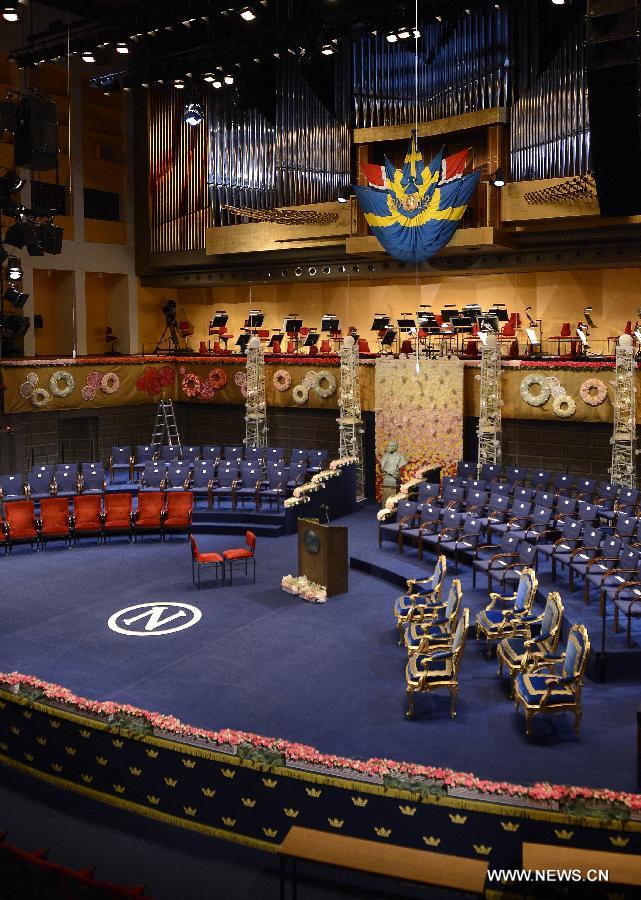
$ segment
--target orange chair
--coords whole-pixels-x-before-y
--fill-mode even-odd
[[[73,499],[72,527],[74,542],[78,544],[78,537],[85,535],[97,535],[101,539],[103,531],[103,525],[101,512],[102,504],[102,497],[98,494],[90,495],[76,495]]]
[[[138,493],[138,504],[137,509],[133,517],[134,533],[134,541],[138,534],[157,532],[162,539],[162,531],[165,502],[165,496],[163,492],[159,491],[147,491]]]
[[[401,345],[400,354],[405,355],[411,355],[414,351],[411,339],[403,339]]]
[[[14,543],[30,541],[33,549],[34,542],[38,546],[39,538],[36,522],[34,501],[30,500],[6,502],[4,508],[9,553],[11,551]]]
[[[331,345],[329,339],[324,339],[321,341],[320,354],[328,354],[332,352]]]
[[[46,546],[47,539],[54,540],[61,537],[67,545],[71,548],[71,529],[69,513],[69,503],[67,498],[59,498],[43,498],[40,502],[40,509],[39,524],[41,545]]]
[[[571,336],[572,332],[571,330],[571,326],[569,322],[564,322],[562,325],[560,335],[563,339]]]
[[[104,497],[104,516],[103,531],[105,540],[108,535],[113,534],[126,534],[131,542],[132,528],[132,495],[129,493],[106,493]]]
[[[167,501],[166,512],[163,523],[162,536],[164,541],[166,533],[185,533],[189,536],[191,532],[193,499],[193,495],[191,491],[168,492]]]
[[[4,545],[5,555],[7,554],[7,544],[5,532],[5,527],[1,513],[0,516],[0,544]]]
[[[189,537],[191,547],[192,563],[192,582],[196,581],[195,574],[195,570],[197,567],[197,581],[198,589],[200,589],[200,570],[201,566],[214,566],[216,581],[218,580],[218,567],[220,564],[222,571],[222,581],[224,585],[225,573],[225,569],[223,557],[219,554],[215,552],[209,552],[201,553],[198,548],[197,543],[192,534]]]
[[[514,337],[516,333],[516,329],[515,324],[511,321],[506,322],[501,331],[502,336],[507,337]]]
[[[278,341],[274,341],[272,345],[272,350],[273,354],[277,354],[280,355],[282,351],[281,348],[281,343]]]
[[[245,534],[246,547],[234,548],[223,551],[222,555],[225,561],[229,566],[230,585],[233,584],[232,571],[233,573],[233,563],[240,561],[245,563],[245,573],[248,574],[248,561],[251,560],[253,564],[253,580],[255,584],[255,558],[256,536],[253,532],[248,530]]]
[[[367,340],[363,338],[358,338],[358,346],[359,354],[370,354],[370,349],[369,344]]]

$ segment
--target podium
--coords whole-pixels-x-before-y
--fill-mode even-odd
[[[348,527],[335,526],[320,524],[318,519],[308,518],[299,518],[298,523],[298,576],[305,575],[309,580],[326,587],[328,597],[348,592]]]

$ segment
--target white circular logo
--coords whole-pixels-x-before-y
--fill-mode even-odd
[[[145,603],[132,606],[121,610],[113,614],[109,619],[107,624],[112,631],[129,636],[154,636],[170,634],[190,627],[198,622],[202,615],[201,611],[195,607],[184,603],[168,602],[166,603]]]

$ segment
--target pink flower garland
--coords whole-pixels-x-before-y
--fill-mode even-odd
[[[390,777],[422,778],[440,782],[449,789],[464,788],[480,793],[523,798],[539,802],[570,803],[580,800],[621,804],[632,812],[641,812],[641,795],[604,789],[559,785],[542,782],[530,786],[480,779],[472,774],[459,772],[450,769],[375,758],[364,761],[321,753],[312,747],[275,738],[261,736],[246,732],[224,729],[216,732],[183,724],[178,718],[111,701],[100,702],[76,696],[67,688],[16,672],[5,674],[0,672],[0,684],[18,687],[22,685],[40,690],[47,699],[74,706],[77,710],[107,717],[126,715],[144,720],[156,729],[217,744],[236,747],[248,744],[254,747],[282,753],[286,761],[351,771],[373,778]]]

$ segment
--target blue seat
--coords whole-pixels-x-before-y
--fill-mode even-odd
[[[111,454],[109,463],[110,481],[114,482],[114,476],[119,472],[125,472],[127,476],[127,480],[133,480],[133,472],[134,458],[130,446],[116,447],[115,445],[111,450]]]
[[[444,606],[441,597],[444,580],[447,569],[447,563],[444,555],[440,555],[436,561],[432,575],[421,579],[408,579],[406,583],[406,592],[395,599],[393,610],[399,637],[399,644],[402,644],[404,627],[411,622],[421,622],[427,617],[431,617]]]
[[[264,464],[264,457],[266,448],[262,447],[245,447],[245,457],[244,461],[249,464],[250,464],[256,468],[262,469]]]
[[[4,501],[24,499],[27,492],[27,483],[25,477],[21,474],[13,474],[9,475],[4,475],[0,476],[0,500]]]
[[[538,579],[533,569],[525,567],[520,574],[516,590],[513,594],[505,595],[495,592],[490,592],[490,604],[476,615],[476,639],[485,638],[487,642],[487,655],[490,655],[493,641],[508,637],[518,630],[522,617],[528,616],[535,598],[538,585]]]
[[[419,692],[429,692],[443,687],[450,690],[450,714],[453,719],[456,715],[456,702],[458,694],[459,673],[469,626],[469,609],[465,608],[457,624],[450,647],[411,655],[406,667],[407,699],[408,703],[406,715],[412,719],[414,710],[414,693]]]
[[[165,461],[160,460],[146,463],[142,472],[140,483],[140,491],[158,491],[163,489],[165,485],[166,473],[167,465]]]
[[[512,637],[503,638],[497,647],[498,675],[501,676],[505,665],[511,677],[526,666],[527,662],[534,661],[538,657],[555,653],[560,636],[563,617],[563,606],[560,596],[557,592],[549,592],[543,614],[536,614],[531,611],[529,615],[521,615],[519,624]]]
[[[160,458],[166,462],[172,462],[182,460],[181,448],[177,445],[169,446],[165,445],[161,447]]]
[[[217,499],[219,507],[223,499],[229,499],[231,502],[232,509],[236,509],[236,483],[238,479],[238,466],[235,461],[228,465],[221,462],[218,467],[216,476],[211,493],[212,499]]]
[[[328,455],[328,451],[324,450],[313,449],[309,451],[309,467],[310,471],[315,473],[321,471],[326,467]]]
[[[215,460],[202,460],[195,463],[192,475],[192,484],[191,488],[194,498],[194,504],[196,504],[199,497],[207,497],[208,507],[211,508],[212,497],[211,493],[214,484],[216,471],[215,466]]]
[[[55,472],[52,493],[59,497],[69,497],[73,496],[79,492],[79,488],[80,478],[77,466],[74,467],[64,468]]]
[[[170,491],[187,491],[190,481],[190,468],[188,462],[184,461],[168,463],[166,470],[165,485],[165,490]]]
[[[243,457],[244,446],[240,445],[227,446],[227,444],[224,449],[224,459],[225,465],[238,465]]]
[[[141,476],[147,463],[153,461],[155,450],[152,445],[136,445],[136,457],[132,469],[133,475],[137,474]]]
[[[472,563],[472,569],[473,587],[476,587],[476,578],[478,572],[484,573],[487,578],[488,589],[491,590],[493,579],[500,578],[502,569],[517,558],[517,551],[519,542],[510,532],[506,532],[502,537],[500,544],[496,545],[491,544],[479,545],[474,552]]]
[[[79,463],[60,463],[56,465],[54,471],[54,475],[57,476],[64,473],[71,473],[77,475],[79,471]]]
[[[263,473],[260,467],[251,463],[242,462],[236,492],[237,500],[243,505],[248,501],[253,502],[256,508],[260,505],[258,495],[263,479]]]
[[[310,452],[309,449],[301,448],[295,448],[291,450],[290,459],[290,464],[294,464],[300,462],[309,463],[309,456]]]
[[[83,465],[83,469],[80,477],[79,488],[79,492],[84,494],[99,493],[104,492],[106,488],[105,479],[105,474],[102,465],[100,464],[94,468]]]
[[[399,502],[394,512],[387,519],[378,522],[378,539],[379,547],[381,547],[383,541],[390,541],[398,544],[399,538],[399,531],[403,528],[411,525],[417,523],[420,513],[417,502],[415,501],[405,500]]]
[[[289,467],[287,486],[291,490],[305,483],[307,477],[308,469],[307,463],[303,461],[296,463],[291,463]]]
[[[29,490],[29,495],[31,499],[41,499],[50,496],[52,492],[53,476],[53,467],[43,467],[49,471],[34,471],[33,469],[28,478]]]
[[[209,461],[216,462],[221,459],[223,450],[222,445],[204,445],[202,448],[201,461]]]
[[[263,499],[267,500],[271,509],[272,502],[275,501],[277,510],[281,501],[284,501],[289,492],[287,485],[289,472],[285,467],[281,468],[273,464],[268,464],[266,475],[261,483],[260,489],[258,495],[258,510],[262,505]]]
[[[466,515],[462,525],[453,533],[448,533],[442,538],[439,545],[442,552],[453,555],[455,562],[455,573],[458,573],[458,565],[461,555],[468,555],[473,553],[480,542],[482,530],[482,524],[481,520],[470,515]]]
[[[201,450],[200,446],[189,445],[188,446],[182,445],[182,461],[187,464],[192,468],[194,464],[200,457]]]

